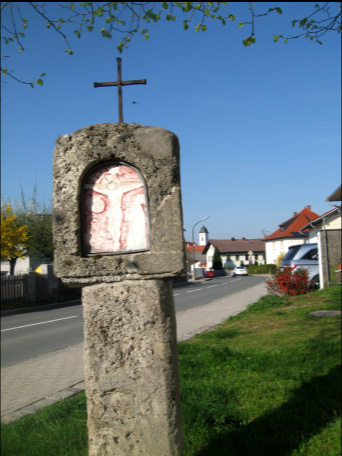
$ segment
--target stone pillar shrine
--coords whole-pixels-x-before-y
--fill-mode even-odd
[[[66,283],[82,286],[82,299],[84,315],[85,346],[84,355],[90,456],[106,455],[177,456],[182,454],[182,438],[175,315],[171,280],[185,269],[179,162],[179,146],[177,136],[163,128],[121,123],[117,124],[108,123],[89,126],[58,139],[54,153],[53,172],[54,186],[53,209],[53,227],[55,250],[54,267],[56,275]]]

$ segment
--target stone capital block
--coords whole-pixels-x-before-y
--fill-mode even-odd
[[[132,124],[108,124],[89,126],[58,139],[54,152],[53,171],[54,194],[53,203],[53,230],[55,251],[54,264],[55,274],[67,283],[84,284],[169,277],[177,276],[185,269],[185,261],[179,163],[179,139],[171,132],[158,127],[151,127]]]

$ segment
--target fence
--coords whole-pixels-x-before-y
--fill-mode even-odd
[[[28,274],[9,276],[1,276],[1,302],[2,308],[6,303],[17,302],[58,302],[80,298],[81,294],[79,289],[71,289],[67,287],[53,274],[51,268],[50,274],[40,274],[33,272],[29,272]]]
[[[1,277],[1,302],[22,301],[26,301],[26,297],[28,296],[28,275],[16,275],[14,276],[7,276]]]

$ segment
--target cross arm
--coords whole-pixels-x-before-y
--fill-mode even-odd
[[[148,80],[144,79],[140,79],[142,80],[123,81],[119,82],[118,81],[112,82],[105,82],[99,83],[95,82],[93,83],[94,87],[94,88],[101,87],[115,86],[122,85],[129,85],[142,84],[146,84]]]

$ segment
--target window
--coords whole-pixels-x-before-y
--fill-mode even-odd
[[[310,250],[303,258],[303,259],[314,260],[318,260],[318,249],[317,248]]]

